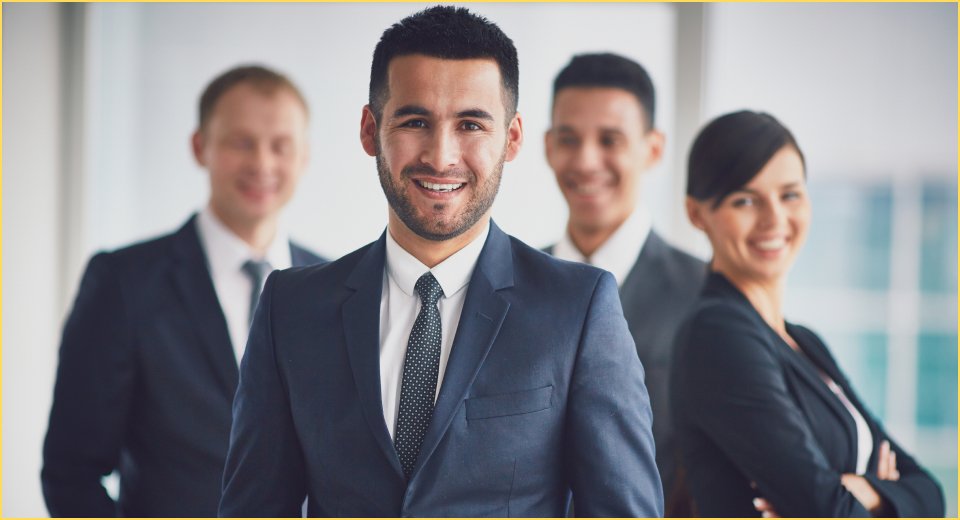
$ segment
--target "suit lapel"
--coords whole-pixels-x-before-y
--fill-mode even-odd
[[[704,294],[720,293],[749,308],[758,328],[765,331],[769,338],[767,345],[773,350],[773,354],[782,360],[800,383],[805,385],[820,399],[824,401],[842,424],[851,446],[856,446],[856,427],[852,417],[822,379],[816,368],[824,369],[827,374],[837,382],[836,375],[829,369],[831,363],[825,363],[817,351],[816,345],[812,345],[815,340],[801,328],[787,324],[788,333],[795,339],[809,359],[805,360],[801,357],[805,355],[795,351],[772,329],[765,322],[746,297],[721,274],[714,272],[709,275],[704,288]],[[805,408],[804,412],[811,423],[815,423],[820,418],[811,416]],[[851,452],[855,464],[856,449]],[[797,396],[801,403],[803,396]]]
[[[175,235],[175,248],[176,262],[173,269],[174,284],[193,323],[193,328],[200,337],[205,356],[211,364],[216,378],[223,389],[231,398],[236,390],[239,376],[236,358],[229,335],[226,322],[210,275],[206,257],[203,252],[196,229],[195,214]]]
[[[431,421],[421,446],[417,464],[411,476],[412,480],[432,454],[443,437],[494,342],[511,305],[496,291],[513,286],[513,272],[512,251],[509,237],[491,221],[489,234],[470,280],[457,331]]]
[[[380,308],[385,257],[385,243],[386,237],[385,233],[364,254],[344,284],[356,292],[344,302],[342,316],[344,333],[348,355],[363,414],[378,444],[398,475],[403,475],[400,463],[385,423],[381,394],[379,350]]]
[[[646,310],[657,307],[659,297],[662,293],[661,288],[667,283],[661,265],[664,245],[661,239],[651,230],[636,262],[621,285],[620,294],[624,310],[630,320],[636,321],[638,325],[655,315],[650,312],[635,312],[639,310]]]
[[[832,363],[826,363],[812,343],[814,340],[800,328],[787,324],[789,334],[799,344],[803,354],[794,351],[784,344],[785,348],[791,350],[784,356],[793,370],[813,391],[818,397],[824,401],[843,426],[844,433],[849,443],[853,448],[849,453],[853,458],[847,461],[850,467],[856,467],[857,441],[857,426],[850,414],[820,375],[818,368],[839,385],[838,375],[831,368]],[[816,421],[816,417],[808,417],[811,422]],[[807,360],[801,359],[806,354]],[[782,341],[778,335],[777,339]]]
[[[291,254],[291,261],[292,267],[307,266],[319,263],[324,263],[327,261],[322,258],[318,257],[305,249],[290,241],[289,246]]]
[[[806,379],[808,383],[815,391],[828,405],[844,426],[845,434],[850,446],[855,447],[850,451],[847,463],[851,467],[856,467],[857,445],[857,433],[856,424],[851,414],[844,406],[838,397],[829,389],[817,370],[818,367],[841,388],[852,403],[856,403],[855,398],[849,388],[845,387],[841,374],[825,348],[813,334],[801,328],[787,324],[788,332],[797,342],[811,363],[803,363],[799,355],[788,356],[793,358],[794,370]],[[863,415],[862,406],[855,405]]]

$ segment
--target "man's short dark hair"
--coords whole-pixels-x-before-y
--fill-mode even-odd
[[[651,79],[646,70],[638,63],[622,56],[611,53],[599,53],[597,54],[583,54],[574,56],[566,67],[561,70],[554,81],[553,90],[554,101],[559,90],[571,87],[605,87],[622,89],[634,95],[643,109],[646,130],[654,129],[655,113],[655,90]]]
[[[385,30],[374,51],[370,80],[368,102],[376,119],[380,120],[384,105],[389,97],[388,74],[389,63],[396,57],[418,54],[441,59],[458,60],[490,58],[498,64],[505,93],[504,105],[509,120],[516,111],[519,93],[519,72],[517,52],[512,40],[494,23],[483,17],[472,13],[467,8],[448,6],[435,6],[416,13],[403,19]]]
[[[293,94],[303,107],[305,114],[309,112],[307,103],[301,92],[287,77],[280,73],[260,65],[243,65],[231,69],[221,74],[208,84],[200,98],[198,128],[202,131],[210,119],[217,103],[229,90],[238,85],[245,84],[266,95],[271,95],[280,90],[285,90]]]

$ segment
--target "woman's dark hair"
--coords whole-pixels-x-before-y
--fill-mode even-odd
[[[699,201],[713,201],[713,208],[717,208],[728,195],[741,189],[755,177],[775,154],[785,146],[795,149],[805,167],[803,154],[791,132],[770,114],[745,110],[720,116],[712,121],[702,129],[692,145],[688,161],[687,195]]]

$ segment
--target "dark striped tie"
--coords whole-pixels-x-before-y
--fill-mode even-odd
[[[270,264],[265,261],[248,260],[243,264],[242,269],[252,282],[251,295],[248,319],[248,325],[252,323],[261,292],[264,275],[270,270]]]

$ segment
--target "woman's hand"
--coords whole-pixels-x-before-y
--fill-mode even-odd
[[[882,512],[884,504],[881,497],[867,480],[861,476],[854,474],[842,474],[841,483],[870,513],[875,515]],[[898,481],[900,476],[896,464],[896,454],[892,450],[889,442],[885,440],[880,444],[877,475],[881,480]],[[764,498],[758,497],[753,499],[753,504],[756,510],[761,513],[764,518],[775,518],[779,517],[773,505]],[[756,490],[756,484],[751,482],[751,486]]]
[[[883,502],[879,495],[865,478],[859,475],[849,473],[841,475],[841,483],[854,497],[858,501],[872,514],[876,515],[882,510]]]
[[[869,512],[875,516],[883,511],[884,503],[881,497],[867,480],[861,476],[853,474],[842,474],[841,483]],[[896,466],[896,454],[892,450],[889,442],[885,440],[881,444],[879,450],[877,476],[882,480],[897,481],[900,476]]]
[[[753,504],[756,510],[761,513],[763,518],[780,518],[780,517],[775,510],[772,504],[763,498],[757,497],[753,499]]]
[[[882,480],[888,480],[895,481],[899,480],[900,475],[896,465],[896,453],[892,451],[889,441],[886,440],[881,443],[879,451],[878,472],[877,470],[878,477]]]

